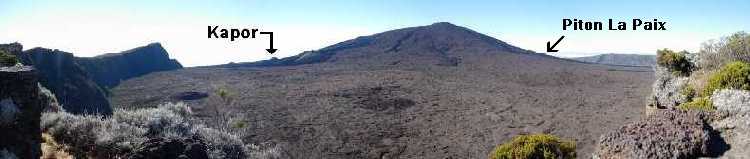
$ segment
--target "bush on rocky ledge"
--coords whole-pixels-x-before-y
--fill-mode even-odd
[[[667,68],[675,74],[685,76],[689,75],[691,70],[693,66],[691,62],[686,57],[687,51],[679,52],[675,52],[671,50],[667,49],[662,49],[657,51],[657,64]]]
[[[497,146],[491,153],[489,159],[499,159],[534,158],[555,159],[562,158],[569,159],[576,158],[576,151],[575,153],[576,146],[574,142],[562,140],[555,136],[547,134],[534,134],[530,135],[520,135],[513,138],[510,142]]]
[[[711,96],[714,91],[727,88],[747,90],[750,90],[750,64],[745,62],[738,61],[727,64],[723,67],[717,72],[711,75],[708,80],[708,83],[703,91],[701,95],[705,97]]]
[[[712,104],[712,102],[709,97],[701,97],[697,98],[694,98],[692,101],[685,103],[680,104],[677,108],[683,110],[694,110],[709,111],[713,111],[716,109]]]

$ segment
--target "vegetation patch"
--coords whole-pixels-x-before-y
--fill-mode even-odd
[[[245,144],[237,135],[221,130],[209,128],[204,125],[193,122],[191,112],[187,105],[180,103],[176,104],[168,103],[154,108],[131,110],[117,110],[110,118],[96,115],[75,115],[65,112],[43,113],[41,124],[43,131],[49,135],[57,145],[62,145],[69,154],[78,158],[125,158],[139,151],[142,147],[144,142],[155,138],[178,139],[189,137],[196,137],[206,143],[209,158],[245,158],[252,157],[258,147],[251,144]]]
[[[18,63],[18,62],[17,58],[13,55],[2,50],[0,50],[0,66],[13,66]]]
[[[688,101],[690,101],[696,96],[696,92],[695,88],[691,85],[687,85],[680,90],[680,94],[684,95]]]
[[[738,32],[723,38],[717,41],[712,40],[707,42],[703,44],[700,54],[698,64],[703,69],[715,69],[719,68],[725,64],[732,61],[741,61],[750,62],[750,34],[743,32]]]
[[[709,97],[699,97],[701,98],[696,98],[689,102],[683,103],[676,107],[679,109],[684,110],[694,110],[709,111],[713,111],[716,109],[712,104],[712,102]]]
[[[735,89],[750,90],[750,64],[744,62],[739,61],[730,63],[723,67],[717,72],[709,76],[707,87],[703,91],[701,95],[704,97],[708,97],[716,90],[730,88]]]
[[[510,142],[498,146],[490,153],[490,159],[522,159],[533,158],[556,159],[560,158],[571,159],[576,158],[576,151],[575,153],[576,146],[574,142],[562,140],[555,136],[547,134],[534,134],[530,135],[520,135],[513,138]]]
[[[675,52],[671,50],[667,49],[662,49],[657,51],[657,64],[667,68],[671,71],[676,74],[685,76],[689,75],[691,70],[693,66],[687,58],[686,56],[687,52],[685,51],[679,52]]]

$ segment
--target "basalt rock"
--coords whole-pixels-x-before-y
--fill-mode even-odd
[[[26,66],[15,66],[13,67],[0,67],[0,152],[0,158],[10,157],[25,158],[39,158],[41,151],[40,147],[41,139],[40,120],[42,108],[42,103],[39,96],[39,91],[37,82],[36,69]]]
[[[727,144],[731,145],[731,149],[725,152],[721,157],[732,158],[744,158],[750,156],[750,144],[750,91],[742,90],[717,90],[711,97],[712,103],[716,108],[719,118],[711,123],[712,126],[721,133],[721,137],[725,140]]]
[[[690,112],[674,110],[659,110],[639,121],[624,126],[609,133],[604,135],[600,138],[599,145],[593,158],[610,159],[641,158],[694,158],[708,156],[714,151],[714,143],[719,143],[721,139],[712,135],[712,129],[704,120],[708,115],[703,112]]]
[[[657,109],[675,109],[679,104],[687,102],[688,98],[687,96],[681,93],[682,89],[688,85],[688,77],[679,76],[674,74],[666,68],[660,66],[656,66],[655,69],[656,80],[653,85],[652,89],[652,93],[651,100],[649,107]]]

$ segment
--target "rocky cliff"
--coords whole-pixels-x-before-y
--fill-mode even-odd
[[[40,119],[42,108],[42,101],[39,96],[39,88],[37,82],[36,72],[32,67],[22,66],[16,66],[12,67],[0,67],[0,158],[38,158],[41,154],[40,146],[41,140]]]
[[[76,58],[76,62],[82,66],[91,76],[96,83],[105,88],[111,88],[117,85],[120,81],[139,76],[152,72],[179,69],[183,67],[178,61],[169,58],[167,51],[158,43],[153,43],[148,45],[121,52],[122,53],[111,53],[89,58],[86,57]]]
[[[120,81],[157,71],[173,70],[182,68],[181,64],[173,59],[169,59],[169,55],[159,43],[154,43],[119,53],[112,53],[94,57],[76,57],[70,53],[62,51],[42,48],[38,48],[22,51],[23,47],[19,42],[9,44],[0,44],[0,50],[10,53],[18,57],[19,61],[25,65],[34,66],[38,71],[40,78],[40,83],[54,93],[65,110],[78,114],[82,113],[111,114],[112,110],[107,97],[107,89],[116,86]]]
[[[39,72],[40,82],[43,86],[49,89],[54,93],[64,109],[70,112],[78,114],[84,113],[107,114],[112,114],[112,109],[104,91],[92,80],[87,72],[77,63],[73,54],[61,51],[42,48],[33,48],[17,55],[23,64],[34,66]]]

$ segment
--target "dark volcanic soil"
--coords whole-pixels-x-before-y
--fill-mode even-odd
[[[494,146],[522,133],[548,133],[577,140],[579,157],[589,157],[600,135],[638,118],[644,109],[653,79],[650,67],[621,67],[579,63],[538,54],[526,53],[500,48],[484,48],[477,45],[477,41],[462,36],[470,42],[465,45],[446,44],[443,40],[451,40],[456,31],[444,34],[443,30],[425,35],[450,35],[446,37],[423,35],[419,32],[412,32],[399,40],[393,47],[377,42],[378,38],[390,38],[389,32],[374,35],[378,45],[370,45],[348,50],[359,53],[338,53],[320,63],[278,67],[195,68],[155,73],[126,81],[114,89],[113,105],[127,108],[152,106],[162,102],[173,101],[183,92],[207,92],[212,96],[217,87],[228,87],[238,98],[237,105],[222,109],[230,116],[242,116],[250,128],[243,139],[255,143],[272,143],[284,145],[286,153],[295,158],[485,158]],[[211,97],[187,101],[198,114],[206,119],[215,117],[207,103],[212,103]],[[361,58],[371,52],[380,52],[375,56]],[[433,46],[451,46],[430,51]]]

